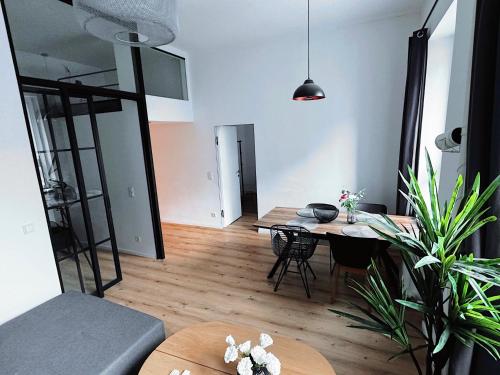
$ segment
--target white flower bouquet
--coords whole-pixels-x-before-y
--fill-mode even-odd
[[[265,349],[273,344],[272,338],[268,335],[262,332],[259,339],[259,345],[252,347],[251,341],[246,341],[238,346],[232,335],[226,337],[226,342],[228,346],[225,353],[224,358],[225,363],[230,363],[239,360],[237,367],[238,375],[280,375],[281,369],[281,362],[271,353],[266,351]]]

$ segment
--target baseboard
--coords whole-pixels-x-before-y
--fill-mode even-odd
[[[156,259],[156,255],[153,256],[147,255],[143,253],[136,250],[126,249],[122,248],[118,248],[118,252],[121,253],[137,256],[146,258],[155,259]],[[102,245],[98,248],[110,251],[113,249],[109,246],[102,246]]]
[[[214,223],[208,222],[201,222],[189,220],[177,219],[166,218],[162,217],[160,222],[167,224],[175,224],[184,225],[195,226],[213,228],[217,229],[221,229],[223,228],[221,224],[217,225],[212,224]]]

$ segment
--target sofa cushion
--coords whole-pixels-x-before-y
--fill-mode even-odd
[[[0,326],[0,374],[75,374],[127,374],[136,372],[147,357],[165,338],[163,322],[145,314],[95,297],[74,292],[70,292],[61,295]]]

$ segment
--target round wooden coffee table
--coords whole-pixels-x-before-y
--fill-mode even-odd
[[[257,343],[261,332],[253,328],[219,322],[211,322],[193,325],[178,332],[167,339],[150,355],[142,367],[139,375],[168,375],[173,369],[188,370],[194,375],[218,375],[225,374],[236,375],[236,363],[225,364],[223,358],[227,345],[224,340],[228,335],[232,335],[238,343],[248,340]],[[335,375],[335,372],[327,360],[319,353],[309,346],[287,337],[272,335],[274,343],[268,350],[277,356],[282,363],[282,375]]]

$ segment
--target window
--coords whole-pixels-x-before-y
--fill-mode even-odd
[[[184,58],[155,48],[141,49],[141,57],[143,74],[144,78],[145,92],[148,95],[168,98],[182,100],[188,100],[188,94],[186,72],[186,63]]]

